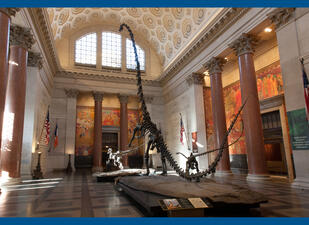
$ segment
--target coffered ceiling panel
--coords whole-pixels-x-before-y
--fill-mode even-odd
[[[194,38],[207,24],[211,22],[214,18],[222,9],[218,8],[47,8],[50,26],[52,30],[54,40],[58,40],[69,35],[82,28],[96,24],[119,26],[120,23],[126,23],[130,26],[132,30],[143,36],[147,43],[156,51],[162,62],[163,68],[167,66]]]

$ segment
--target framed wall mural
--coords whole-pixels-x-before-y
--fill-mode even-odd
[[[94,107],[84,106],[77,106],[76,132],[75,152],[76,156],[87,156],[92,155],[93,150],[94,124]],[[114,108],[102,108],[102,126],[109,126],[120,127],[120,109]],[[128,138],[130,139],[132,136],[134,127],[135,127],[138,121],[138,110],[128,109]]]

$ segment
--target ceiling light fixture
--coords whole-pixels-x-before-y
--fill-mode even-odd
[[[268,27],[264,29],[265,30],[263,31],[268,33],[272,31],[272,29]]]

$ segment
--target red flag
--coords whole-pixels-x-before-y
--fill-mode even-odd
[[[54,134],[55,135],[54,140],[54,147],[55,149],[58,145],[58,127],[56,123],[56,126]]]
[[[50,140],[50,125],[49,114],[49,110],[48,110],[44,126],[46,130],[45,140],[45,144],[48,145]]]
[[[303,62],[303,58],[301,61],[302,67],[303,78],[304,92],[305,101],[306,109],[306,113],[307,121],[309,121],[309,88],[308,86],[309,84],[307,76]]]
[[[183,139],[184,125],[183,126],[182,116],[180,119],[180,141],[183,145],[184,144]]]

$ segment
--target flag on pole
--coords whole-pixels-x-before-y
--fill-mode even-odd
[[[184,144],[183,139],[184,125],[183,126],[182,116],[180,115],[181,116],[180,121],[180,141],[183,145]]]
[[[307,120],[309,123],[309,88],[308,86],[309,84],[307,76],[304,65],[303,59],[301,59],[302,69],[303,81],[304,89],[304,93],[306,109],[306,114]]]
[[[58,145],[58,125],[56,124],[54,135],[54,147],[55,149]]]
[[[44,127],[46,131],[45,140],[45,144],[48,145],[50,140],[50,127],[49,112],[49,108],[48,110],[45,122]]]

